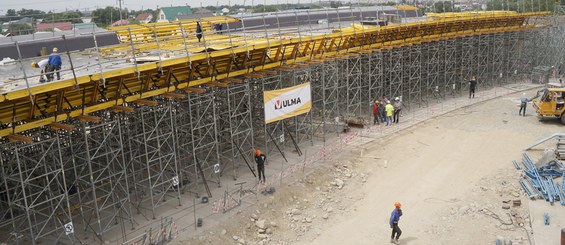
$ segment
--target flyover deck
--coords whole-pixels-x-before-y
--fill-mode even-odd
[[[313,31],[314,28],[303,28],[302,32],[285,32],[281,29],[267,31],[259,36],[245,31],[224,33],[213,31],[211,27],[215,22],[227,25],[237,20],[230,18],[217,18],[202,25],[204,36],[200,43],[195,37],[195,23],[173,24],[135,29],[131,27],[117,32],[124,44],[98,50],[81,62],[77,60],[77,65],[72,76],[64,76],[64,80],[45,84],[21,86],[0,95],[0,120],[4,128],[0,132],[0,138],[66,120],[71,117],[80,117],[96,111],[108,109],[122,110],[126,107],[133,107],[150,99],[181,97],[188,93],[198,91],[199,86],[214,86],[225,87],[240,80],[234,77],[260,77],[264,73],[277,72],[273,69],[290,69],[298,63],[315,62],[336,58],[410,45],[466,36],[526,30],[537,27],[535,18],[549,13],[541,12],[520,14],[513,12],[494,12],[486,14],[462,14],[425,21],[379,27],[371,27],[355,25],[326,32]],[[38,79],[31,77],[14,77],[11,83],[20,83],[24,80]],[[151,61],[145,63],[135,62],[139,59]]]

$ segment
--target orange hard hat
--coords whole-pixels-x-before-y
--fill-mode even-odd
[[[256,151],[256,155],[260,155],[261,153],[261,152],[258,148]]]
[[[399,207],[402,205],[398,202],[395,202],[394,205],[395,207]]]

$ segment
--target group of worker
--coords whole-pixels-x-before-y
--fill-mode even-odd
[[[49,82],[54,80],[54,75],[56,74],[58,80],[60,80],[60,72],[62,64],[62,60],[60,55],[58,53],[58,48],[54,47],[52,53],[48,59],[44,59],[37,62],[32,62],[31,66],[34,68],[41,68],[41,73],[39,81],[41,83]]]
[[[390,126],[394,123],[398,124],[401,111],[403,107],[402,101],[400,97],[396,97],[391,105],[391,101],[386,98],[384,95],[380,101],[376,99],[372,107],[374,119],[374,125],[380,125],[381,122],[386,124],[386,126]]]
[[[402,233],[401,229],[400,229],[398,224],[401,216],[402,216],[401,204],[398,202],[394,203],[395,208],[391,214],[390,220],[389,222],[391,230],[392,228],[391,243],[399,244],[399,239]],[[259,183],[265,183],[265,165],[266,157],[258,148],[255,152],[255,161],[257,165],[258,177]],[[390,102],[387,104],[390,105]]]

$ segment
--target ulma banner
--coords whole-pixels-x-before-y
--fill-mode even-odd
[[[311,108],[311,91],[310,82],[284,89],[269,91],[264,91],[264,99],[265,121],[266,124],[309,112]]]

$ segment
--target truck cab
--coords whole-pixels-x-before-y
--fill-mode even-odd
[[[565,111],[565,88],[557,87],[552,87],[546,88],[540,91],[542,93],[540,98],[532,100],[532,105],[535,110],[539,118],[548,117],[556,117],[560,118],[562,123],[565,124],[565,116],[563,112]]]

